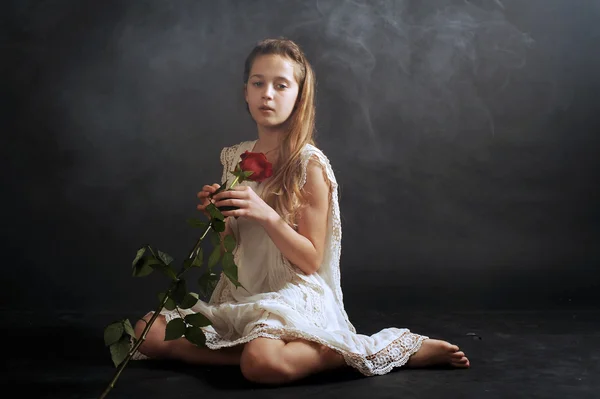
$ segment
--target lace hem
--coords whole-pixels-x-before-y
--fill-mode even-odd
[[[252,333],[233,341],[224,341],[216,333],[205,331],[206,339],[206,346],[210,349],[215,350],[247,343],[259,337],[274,339],[303,339],[321,344],[342,355],[347,365],[355,369],[365,376],[385,375],[395,368],[404,366],[412,355],[420,349],[424,340],[429,339],[429,337],[412,333],[408,330],[381,350],[374,354],[368,356],[343,350],[316,336],[297,329],[285,327],[271,327],[264,325],[259,325]],[[146,360],[151,358],[137,351],[132,360]]]

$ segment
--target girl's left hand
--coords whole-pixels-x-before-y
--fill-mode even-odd
[[[235,187],[231,190],[221,192],[213,197],[214,203],[216,207],[227,206],[234,206],[239,208],[239,209],[222,212],[223,216],[227,217],[231,216],[236,217],[240,216],[252,220],[256,221],[262,224],[269,220],[275,211],[249,186],[240,185]]]

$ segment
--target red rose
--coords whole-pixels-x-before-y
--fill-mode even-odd
[[[245,172],[250,171],[254,172],[248,177],[245,179],[251,180],[256,182],[260,182],[272,176],[272,165],[267,159],[265,153],[257,153],[246,151],[240,155],[241,160],[240,167]]]

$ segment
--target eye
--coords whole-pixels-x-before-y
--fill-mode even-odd
[[[283,84],[279,84],[278,87],[281,89],[283,89],[287,88],[287,85]]]
[[[258,87],[263,83],[259,81],[255,81],[257,82],[253,82],[252,85],[256,87]]]

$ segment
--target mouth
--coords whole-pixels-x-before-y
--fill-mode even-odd
[[[266,106],[262,106],[258,108],[262,111],[274,111],[274,109],[270,107]]]

